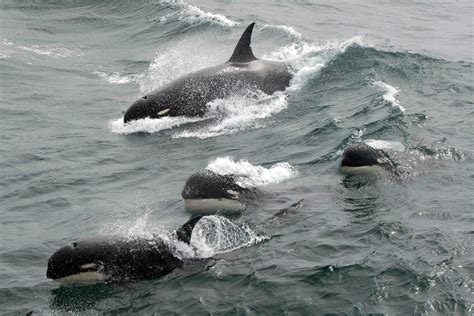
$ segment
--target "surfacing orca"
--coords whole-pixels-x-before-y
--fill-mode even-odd
[[[47,278],[62,282],[91,282],[115,280],[134,280],[149,279],[166,275],[176,268],[182,265],[183,261],[175,255],[173,245],[159,237],[153,239],[139,238],[129,238],[118,236],[98,236],[80,239],[59,249],[49,258],[46,274]],[[174,232],[176,239],[189,244],[193,228],[203,216],[196,216],[188,221],[180,228]]]
[[[145,118],[161,118],[167,116],[202,116],[206,112],[208,102],[234,94],[250,91],[260,90],[268,95],[278,91],[283,91],[289,84],[291,76],[285,63],[258,59],[254,55],[250,46],[253,28],[255,23],[251,23],[245,30],[236,46],[230,59],[225,63],[200,70],[181,77],[161,87],[156,89],[134,102],[124,114],[124,123]]]
[[[377,175],[386,172],[399,176],[398,166],[388,154],[383,150],[374,148],[363,142],[358,142],[351,145],[344,150],[341,162],[341,171],[346,174],[353,175]]]
[[[189,211],[201,214],[213,214],[219,211],[224,212],[239,212],[245,210],[246,206],[246,201],[253,197],[255,192],[238,184],[237,181],[238,177],[234,175],[221,175],[209,170],[201,170],[188,178],[182,191],[182,196],[185,206]]]

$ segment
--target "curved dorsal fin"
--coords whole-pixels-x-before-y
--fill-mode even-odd
[[[253,55],[252,50],[250,46],[251,42],[251,37],[253,29],[255,23],[251,23],[246,29],[243,33],[239,41],[236,46],[232,55],[228,62],[247,62],[258,59]]]
[[[193,217],[174,232],[177,239],[188,244],[190,243],[193,228],[197,223],[203,216],[197,216]]]

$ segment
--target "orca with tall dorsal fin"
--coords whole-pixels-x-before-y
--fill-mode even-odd
[[[225,63],[202,69],[176,79],[165,85],[156,89],[134,102],[127,110],[124,115],[124,123],[145,118],[160,118],[168,116],[184,116],[191,117],[204,115],[207,109],[207,104],[216,99],[224,98],[230,95],[259,90],[267,94],[272,94],[277,91],[283,91],[288,87],[291,77],[287,65],[282,62],[256,59],[251,48],[251,36],[255,23],[251,23],[243,33],[230,59]]]

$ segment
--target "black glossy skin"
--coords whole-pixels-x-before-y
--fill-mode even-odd
[[[374,148],[362,142],[358,142],[351,145],[345,149],[342,156],[341,167],[348,166],[348,167],[379,166],[387,170],[397,174],[397,165],[387,153],[383,150]]]
[[[156,278],[167,274],[176,268],[181,266],[183,261],[174,255],[173,246],[165,242],[159,237],[154,239],[136,238],[128,238],[117,236],[98,236],[80,239],[59,249],[49,258],[46,276],[51,279],[59,279],[84,272],[96,271],[104,274],[107,280],[135,280]],[[177,239],[189,243],[191,237],[192,229],[202,216],[198,216],[191,219],[175,232]],[[81,269],[82,265],[93,263],[97,266],[91,268]]]
[[[146,118],[158,118],[166,116],[202,116],[206,112],[208,103],[216,99],[226,97],[233,94],[240,94],[260,90],[267,94],[271,94],[277,91],[283,91],[289,84],[291,77],[286,64],[281,62],[261,60],[256,59],[250,48],[250,39],[253,28],[253,22],[246,30],[239,41],[230,60],[222,64],[210,67],[191,73],[153,91],[134,102],[125,113],[124,118],[125,123],[135,120]],[[169,109],[166,113],[162,112]]]
[[[166,274],[182,264],[181,260],[173,255],[168,246],[160,239],[151,241],[144,239],[137,239],[131,240],[121,237],[106,236],[104,237],[94,237],[81,239],[69,245],[62,247],[51,256],[48,263],[47,277],[51,279],[57,279],[82,272],[91,271],[100,271],[109,279],[147,279],[161,276]],[[91,263],[95,263],[98,267],[82,270],[80,266]]]
[[[183,199],[219,199],[223,198],[228,199],[236,199],[236,196],[228,192],[229,190],[243,194],[250,194],[252,191],[241,186],[236,183],[236,179],[234,175],[220,175],[209,170],[202,170],[190,176],[186,182],[182,192]]]
[[[360,142],[351,145],[344,150],[342,159],[341,166],[357,167],[378,165],[380,163],[376,160],[383,157],[380,150],[374,148],[364,143]]]

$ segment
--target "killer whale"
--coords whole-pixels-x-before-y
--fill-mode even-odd
[[[398,167],[397,163],[384,150],[375,148],[363,142],[357,142],[347,147],[343,152],[340,166],[341,172],[350,175],[377,175],[386,172],[394,175],[399,176]]]
[[[156,89],[134,102],[126,111],[124,115],[124,123],[145,118],[160,118],[168,116],[202,116],[206,112],[208,102],[234,94],[249,91],[260,90],[267,94],[271,94],[277,91],[283,91],[289,84],[291,77],[286,64],[282,62],[256,59],[251,48],[251,36],[255,23],[251,23],[243,33],[236,46],[232,55],[228,61],[222,64],[202,69],[179,78],[163,86]]]
[[[49,258],[46,275],[49,279],[61,282],[92,282],[114,280],[136,280],[147,279],[164,276],[183,264],[183,260],[175,255],[173,244],[166,241],[159,237],[151,239],[143,238],[130,238],[119,236],[94,236],[80,239],[59,249]],[[174,232],[176,239],[189,244],[191,237],[192,229],[203,216],[195,216]]]
[[[234,175],[222,175],[206,169],[192,174],[187,180],[182,191],[182,197],[184,201],[185,208],[192,212],[202,214],[213,214],[219,211],[226,212],[239,212],[245,210],[247,201],[255,196],[255,190],[244,187],[237,183],[238,177]]]

